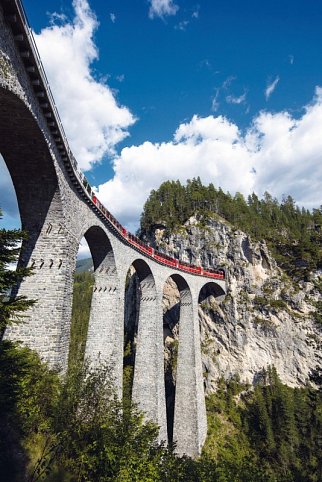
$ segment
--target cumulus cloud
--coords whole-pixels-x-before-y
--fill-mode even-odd
[[[166,16],[170,16],[176,14],[179,8],[174,2],[173,4],[173,0],[149,0],[150,3],[149,16],[152,19],[156,17],[158,17],[162,18]]]
[[[271,95],[274,91],[280,79],[278,75],[272,82],[268,83],[268,84],[265,90],[265,97],[267,101]]]
[[[296,119],[287,112],[272,113],[263,111],[256,116],[249,127],[243,133],[236,124],[221,116],[200,117],[195,115],[189,122],[180,124],[171,141],[160,143],[145,142],[141,145],[124,148],[114,162],[115,175],[112,179],[98,187],[99,198],[125,224],[136,227],[145,201],[152,189],[156,189],[164,181],[170,179],[184,181],[188,178],[200,176],[204,183],[212,182],[217,186],[232,193],[239,191],[247,195],[253,191],[261,196],[266,190],[281,199],[284,194],[291,194],[299,204],[309,208],[321,205],[322,163],[322,137],[320,131],[322,120],[322,88],[317,88],[315,97],[310,104],[306,106],[301,117]]]
[[[60,24],[54,24],[42,30],[39,34],[34,35],[64,127],[72,149],[79,164],[85,170],[90,168],[95,162],[99,162],[106,153],[111,154],[115,153],[115,145],[124,139],[128,134],[128,129],[136,120],[128,108],[119,105],[114,93],[104,80],[97,80],[94,76],[91,67],[93,62],[98,59],[98,51],[93,40],[94,33],[98,26],[97,20],[90,8],[87,0],[74,0],[73,5],[75,12],[75,18],[68,22],[64,17],[60,18]],[[58,17],[54,15],[53,20]]]

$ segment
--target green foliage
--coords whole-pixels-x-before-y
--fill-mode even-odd
[[[204,187],[198,177],[197,179],[189,180],[185,186],[178,181],[169,181],[162,183],[158,190],[153,190],[145,204],[141,219],[141,235],[149,232],[153,226],[161,223],[171,230],[179,227],[187,221],[189,217],[196,214],[201,224],[206,226],[209,219],[221,217],[230,223],[234,228],[243,230],[258,240],[262,239],[266,240],[278,263],[291,277],[298,279],[307,279],[311,270],[322,267],[322,207],[311,212],[297,207],[291,196],[285,197],[281,203],[266,192],[261,200],[254,193],[245,199],[241,193],[236,193],[234,197],[220,189],[216,189],[212,183]]]
[[[35,447],[34,443],[40,434],[45,435],[49,428],[54,406],[58,396],[59,379],[56,373],[48,369],[46,365],[41,362],[36,354],[27,348],[23,348],[18,345],[8,341],[1,341],[0,346],[0,418],[1,422],[0,435],[0,469],[5,481],[16,480],[22,480],[22,475],[28,463],[28,459],[37,456],[37,449],[34,454]],[[30,447],[28,458],[24,445]]]
[[[316,322],[317,323],[321,325],[322,325],[322,301],[319,301],[315,303],[316,311],[315,310],[312,314]]]
[[[81,363],[84,358],[90,311],[94,279],[93,273],[87,272],[82,272],[80,273],[76,273],[74,277],[73,302],[70,338],[69,361],[69,365]]]
[[[121,403],[116,399],[113,390],[112,378],[108,367],[102,367],[90,372],[85,362],[84,367],[74,367],[71,371],[63,384],[54,422],[54,430],[59,441],[59,450],[56,456],[56,463],[68,473],[73,474],[73,480],[92,481],[114,480],[127,481],[143,481],[154,480],[154,474],[158,469],[157,461],[159,448],[156,441],[157,427],[150,423],[144,423],[142,416],[134,409],[124,410]]]
[[[129,405],[125,406],[115,398],[113,386],[113,378],[108,367],[90,370],[86,362],[70,369],[66,377],[60,378],[41,363],[34,352],[5,341],[1,346],[0,361],[0,403],[2,426],[0,445],[1,474],[7,482],[20,480],[58,482],[78,481],[157,482],[252,482],[281,481],[318,482],[322,477],[320,455],[322,447],[322,392],[310,388],[292,389],[282,384],[273,368],[263,372],[260,381],[254,390],[234,379],[228,382],[220,381],[217,392],[207,399],[208,423],[208,435],[202,456],[196,460],[176,456],[172,450],[158,444],[157,438],[158,430],[154,424],[144,421],[141,413]]]
[[[129,339],[126,344],[124,351],[123,366],[123,402],[125,406],[131,404],[132,392],[134,372],[134,359],[135,355],[132,341],[133,340]]]
[[[31,300],[27,300],[25,296],[14,296],[14,290],[24,277],[28,276],[32,273],[30,269],[18,266],[15,270],[9,269],[11,263],[16,263],[20,252],[20,243],[27,237],[26,233],[20,230],[10,230],[0,229],[0,338],[2,338],[5,329],[9,324],[21,322],[24,318],[23,314],[29,307],[33,305],[35,301]],[[0,220],[1,218],[1,210],[0,212]]]
[[[239,383],[238,379],[232,379],[227,383],[222,379],[220,379],[217,392],[209,396],[207,400],[208,424],[208,436],[203,451],[202,459],[210,460],[214,463],[213,472],[213,478],[208,480],[228,481],[252,481],[257,482],[269,480],[265,478],[265,474],[261,469],[256,451],[252,446],[243,425],[244,406],[240,402],[241,394],[249,387]]]
[[[216,472],[221,474],[218,480],[255,481],[285,481],[317,482],[322,479],[322,466],[320,456],[322,445],[321,431],[322,425],[322,392],[310,388],[294,389],[282,384],[274,367],[262,372],[262,378],[253,391],[234,380],[227,383],[221,380],[217,392],[209,397],[207,402],[208,418],[208,437],[203,451],[208,457],[216,459]]]
[[[74,301],[69,372],[63,377],[48,368],[33,351],[8,341],[0,341],[0,479],[9,482],[29,481],[64,482],[88,481],[143,482],[285,482],[319,482],[322,478],[321,455],[322,449],[322,391],[309,388],[292,389],[281,383],[274,368],[264,371],[254,391],[234,378],[228,382],[220,381],[217,392],[207,399],[208,423],[208,435],[202,456],[196,460],[176,456],[174,450],[158,443],[158,427],[144,420],[142,415],[130,402],[133,373],[133,333],[126,335],[124,359],[124,398],[121,402],[115,396],[112,373],[107,365],[92,370],[83,359],[93,280],[88,272],[75,277]],[[12,288],[28,271],[19,272],[15,275],[8,273],[8,263],[17,258],[16,241],[22,234],[1,231],[0,278],[3,291]],[[4,308],[7,298],[2,290],[1,307],[4,326],[30,305],[26,299],[17,300],[23,304],[11,305],[10,317]],[[195,207],[201,206],[202,199],[195,188],[201,185],[197,181],[189,186]],[[265,299],[256,301],[276,309],[284,309],[283,302]],[[312,377],[317,384],[322,382],[321,372],[318,367]],[[174,344],[171,362],[175,368],[176,362],[177,344]]]

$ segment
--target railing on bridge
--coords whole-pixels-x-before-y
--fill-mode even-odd
[[[81,187],[81,192],[89,203],[118,235],[123,241],[145,255],[164,265],[196,275],[222,280],[226,279],[224,269],[204,268],[190,264],[166,255],[145,244],[138,238],[127,231],[97,198],[84,174],[79,169],[75,158],[70,148],[48,81],[24,8],[20,0],[6,0],[3,4],[6,17],[11,26],[16,42],[19,43],[21,57],[30,76],[33,87],[57,148],[69,174],[74,182]]]

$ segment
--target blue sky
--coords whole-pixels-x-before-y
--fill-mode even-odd
[[[102,201],[122,222],[135,229],[144,202],[150,190],[169,178],[184,180],[199,174],[204,182],[211,182],[233,193],[239,190],[246,195],[254,190],[261,196],[266,189],[281,199],[284,194],[292,194],[299,204],[310,208],[322,205],[322,130],[322,2],[315,0],[280,1],[200,0],[104,0],[56,0],[37,2],[25,0],[24,5],[37,42],[70,143],[78,161],[97,190]],[[12,222],[16,215],[12,210]]]

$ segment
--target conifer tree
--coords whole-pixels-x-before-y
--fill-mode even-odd
[[[20,230],[12,230],[0,229],[0,340],[2,340],[5,329],[10,324],[19,322],[23,320],[23,313],[36,302],[33,300],[29,300],[24,296],[15,296],[11,294],[13,289],[20,283],[23,278],[31,274],[31,269],[19,266],[14,270],[11,265],[16,263],[18,259],[20,251],[20,244],[27,237],[26,233]],[[0,220],[2,214],[0,210]]]

